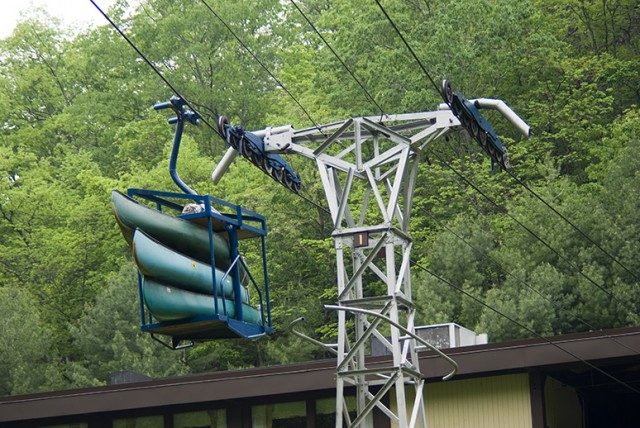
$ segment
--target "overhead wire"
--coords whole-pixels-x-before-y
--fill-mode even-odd
[[[429,79],[438,93],[438,88],[423,64],[412,49],[382,5],[376,0],[376,2],[404,43],[425,74]],[[546,300],[551,304],[555,306],[560,310],[568,311],[573,317],[587,326],[592,329],[596,329],[594,326],[567,309],[558,306],[557,303],[552,301],[527,283],[515,278],[518,280],[542,298]],[[317,34],[348,71],[350,71],[338,55],[320,33],[315,26],[298,6],[294,0],[290,0]],[[577,271],[596,286],[613,298],[617,300],[621,303],[618,299],[598,284],[576,267]],[[560,253],[555,250],[530,229],[518,222],[522,226],[530,233],[532,234],[550,249],[556,253],[560,257],[562,257]],[[377,105],[373,99],[363,86],[360,85],[368,99]],[[479,192],[486,198],[497,206],[493,200],[489,198],[486,194]],[[473,183],[467,181],[476,191],[480,191]],[[451,232],[468,245],[470,244],[450,230]],[[350,73],[357,83],[360,83],[354,74]],[[499,264],[498,264],[505,273],[509,273]],[[451,165],[446,165],[450,168],[457,172]],[[629,348],[631,350],[636,353],[639,351]],[[513,174],[510,175],[519,181]],[[457,173],[460,177],[464,178],[461,174]],[[443,162],[441,157],[439,161]],[[619,343],[615,339],[610,338]],[[522,183],[526,188],[527,186]]]
[[[320,127],[307,110],[287,88],[252,51],[233,30],[219,14],[208,4],[206,0],[200,0],[203,4],[215,18],[217,18],[236,40],[240,45],[269,75],[276,83],[298,106],[312,123],[315,128],[320,129]]]
[[[575,230],[592,244],[595,246],[613,261],[636,279],[640,281],[640,277],[629,269],[616,258],[597,243],[583,231],[534,191],[521,180],[511,171],[507,169],[507,173],[519,184],[522,186]],[[375,0],[377,4],[407,48],[425,75],[429,80],[438,94],[440,94],[440,90],[422,62],[413,50],[398,28],[379,1],[380,0]]]
[[[110,24],[122,37],[151,68],[166,85],[171,89],[174,94],[184,100],[186,105],[192,110],[197,111],[190,103],[187,98],[182,95],[157,68],[153,62],[148,59],[146,55],[144,55],[136,45],[119,27],[99,6],[94,0],[89,0]],[[223,139],[226,137],[219,131],[217,127],[212,126],[206,119],[200,115],[200,120]]]
[[[433,272],[425,268],[411,259],[412,264],[425,271],[441,281],[461,292],[484,306],[546,341],[552,345],[572,356],[583,363],[636,393],[640,394],[640,391],[601,369],[558,345],[549,339],[544,337],[498,310],[489,305],[457,286]],[[440,89],[431,76],[422,62],[415,53],[394,22],[387,12],[378,0],[374,0],[393,28],[413,57],[438,94],[441,95]],[[499,208],[502,208],[490,198],[485,195],[482,191],[454,168],[444,161],[434,152],[432,152],[436,157],[453,171],[457,175],[488,200]],[[549,244],[528,228],[504,210],[505,213],[536,238],[560,257],[567,261],[571,266],[576,266],[549,245]],[[577,272],[595,286],[620,303],[623,304],[618,298],[598,284],[583,272],[576,265]]]
[[[290,91],[286,87],[251,50],[237,35],[218,13],[204,0],[200,0],[204,5],[223,25],[233,36],[243,49],[251,55],[256,61],[292,99],[301,109],[318,130],[320,130],[319,126],[304,107]],[[196,111],[192,104],[203,107],[203,105],[195,103],[190,103],[169,81],[137,46],[101,8],[97,4],[94,0],[90,0],[94,6],[107,20],[111,25],[127,42],[145,62],[176,95],[184,100],[186,105],[193,110]],[[199,119],[224,140],[226,141],[226,137],[222,131],[217,127],[212,126],[199,112]],[[220,117],[217,111],[204,106],[208,110],[216,116],[216,121],[219,121]]]
[[[419,269],[424,271],[445,284],[451,287],[490,310],[501,316],[537,337],[545,341],[556,348],[572,357],[619,384],[625,387],[636,394],[640,394],[640,391],[627,383],[593,364],[587,361],[548,338],[541,335],[532,329],[521,323],[512,317],[497,309],[480,299],[443,277],[416,262],[415,260],[411,260],[411,264]]]
[[[561,253],[535,232],[512,215],[507,209],[496,202],[476,185],[462,174],[455,168],[434,151],[431,151],[432,155],[457,176],[494,206],[501,212],[506,215],[552,252],[591,284],[599,289],[612,299],[619,303],[622,307],[626,307],[626,303],[621,300],[611,292],[598,283],[585,273],[566,256]]]
[[[524,229],[537,239],[575,270],[584,278],[589,282],[608,295],[611,299],[615,300],[623,306],[627,305],[619,299],[612,293],[587,275],[566,257],[547,243],[534,232],[512,216],[507,210],[500,206],[483,192],[469,180],[465,177],[449,164],[432,151],[436,157],[462,179],[490,202],[500,209]],[[415,53],[408,42],[404,37],[401,32],[387,12],[378,0],[375,0],[377,4],[399,37],[410,52],[417,63],[425,75],[433,85],[436,92],[440,94],[440,90],[424,65]],[[527,185],[525,188],[529,189]]]
[[[565,312],[578,321],[593,331],[598,331],[613,341],[635,353],[640,354],[640,351],[637,350],[624,344],[608,334],[600,328],[596,327],[587,321],[580,317],[574,312],[556,302],[547,296],[523,279],[517,276],[512,272],[508,271],[499,261],[486,252],[476,247],[445,224],[441,223],[440,226],[466,245],[483,258],[488,260],[498,267],[504,274],[512,278],[529,289],[534,293],[546,301],[560,311]],[[433,219],[435,217],[429,216]]]
[[[434,81],[424,65],[400,31],[379,0],[374,0],[388,21],[394,29],[397,34],[411,54],[431,83],[438,94],[441,94],[439,86]]]
[[[608,257],[616,264],[636,279],[635,280],[640,282],[640,277],[628,268],[614,256],[611,254],[576,225],[544,199],[536,192],[525,183],[510,170],[505,171],[519,184],[523,187],[531,194],[557,215],[577,232]]]
[[[636,393],[640,394],[640,391],[623,381],[581,358],[577,355],[563,348],[556,343],[525,326],[521,323],[482,301],[449,281],[422,266],[413,260],[410,260],[412,264],[420,269],[424,270],[433,276],[451,286],[484,306],[545,341],[607,377]],[[423,63],[422,63],[379,1],[376,2],[415,59],[438,93],[440,94],[439,88],[431,77]],[[305,19],[332,52],[338,59],[360,86],[369,100],[379,107],[375,101],[361,84],[357,78],[349,69],[313,24],[297,5],[294,0],[290,0]],[[619,301],[615,296],[600,286],[578,269],[578,272],[603,291]],[[529,229],[525,227],[525,229],[531,233],[548,247],[554,251],[561,258],[561,254],[547,244],[547,243]],[[622,343],[609,335],[605,335],[610,339],[637,354],[638,351]],[[553,304],[554,303],[533,287],[528,284],[525,285],[529,288]],[[593,329],[595,329],[591,324],[571,313],[576,319]],[[467,181],[470,184],[478,191],[480,190],[471,182]],[[326,208],[315,205],[327,212]],[[486,197],[485,193],[479,192],[484,196]],[[492,203],[494,201],[489,198]],[[503,266],[499,266],[504,270]],[[463,179],[465,178],[459,174]]]
[[[616,264],[636,279],[636,281],[640,281],[640,276],[633,272],[628,268],[614,256],[606,250],[572,222],[528,186],[511,171],[507,169],[507,173],[519,184],[522,186],[575,230],[608,257]],[[411,47],[387,12],[381,4],[379,0],[375,0],[377,4],[402,41],[426,76],[432,84],[437,93],[441,94],[440,89],[431,76],[422,62]],[[447,100],[444,101],[448,104]]]
[[[364,85],[351,69],[342,59],[325,38],[322,34],[317,28],[311,21],[294,0],[290,0],[290,1],[306,21],[309,25],[331,52],[337,59],[343,67],[348,73],[355,81],[364,93],[366,98],[380,111],[381,117],[386,115],[383,109],[369,92]]]
[[[486,252],[476,247],[445,224],[441,223],[438,225],[464,243],[480,256],[491,261],[493,263],[500,268],[501,271],[526,287],[559,310],[567,313],[575,319],[592,330],[600,332],[608,338],[635,353],[640,354],[640,351],[632,348],[622,343],[606,333],[603,329],[596,327],[587,321],[580,317],[573,311],[560,305],[559,303],[554,301],[521,278],[510,272],[496,259]],[[449,149],[455,152],[454,148],[448,145]],[[435,220],[434,216],[427,214],[430,217]],[[440,157],[440,162],[443,162]]]
[[[586,239],[637,280],[640,280],[638,276],[607,251],[546,201],[512,172],[507,170],[508,174],[519,184],[550,209]],[[211,7],[205,0],[201,0],[207,9],[219,20],[238,42],[261,66],[294,101],[302,110],[316,127],[319,127],[308,112],[282,83],[235,33],[230,27]],[[132,41],[119,27],[97,4],[94,0],[89,0],[94,6],[137,53],[152,69],[158,76],[176,95],[185,100],[186,105],[192,109],[196,110],[189,102],[162,74],[157,68],[138,48]],[[295,7],[354,79],[362,89],[368,99],[384,114],[383,110],[358,79],[300,8],[294,0],[290,0]],[[439,89],[422,62],[415,53],[379,0],[374,0],[383,13],[438,93]],[[201,117],[202,121],[219,136],[224,137],[217,127],[213,127],[207,120]]]

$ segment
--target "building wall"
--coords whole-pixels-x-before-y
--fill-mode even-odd
[[[524,373],[460,380],[452,380],[434,383],[427,383],[425,387],[425,405],[427,417],[427,423],[428,427],[465,428],[532,428],[532,422],[530,395],[528,374]]]
[[[583,426],[582,407],[575,389],[562,383],[551,377],[547,377],[545,381],[544,391],[546,415],[546,423],[548,428],[578,427]]]

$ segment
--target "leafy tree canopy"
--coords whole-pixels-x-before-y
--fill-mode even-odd
[[[0,395],[105,384],[113,371],[132,370],[155,376],[293,362],[327,356],[287,332],[288,323],[304,314],[308,335],[334,341],[336,314],[323,311],[322,304],[335,301],[335,256],[331,238],[332,226],[315,166],[301,159],[288,158],[304,179],[304,200],[288,192],[246,162],[239,159],[217,187],[209,177],[226,146],[207,126],[188,126],[178,161],[181,177],[200,193],[217,196],[267,215],[269,228],[267,247],[276,334],[267,340],[215,342],[178,353],[169,353],[138,331],[137,290],[129,252],[111,214],[109,190],[136,187],[176,191],[168,173],[172,129],[151,106],[173,94],[153,71],[109,25],[73,32],[42,12],[34,12],[0,43],[0,308],[1,338]],[[383,4],[429,73],[437,79],[448,78],[469,97],[501,97],[532,126],[532,139],[524,140],[496,114],[486,114],[511,152],[513,177],[489,169],[489,162],[465,131],[452,133],[422,154],[411,225],[414,242],[413,259],[448,282],[415,267],[412,282],[420,323],[457,322],[488,335],[492,341],[638,324],[640,197],[637,153],[640,148],[640,29],[635,1],[522,0],[414,1],[386,0]],[[292,4],[275,0],[210,2],[222,21],[197,0],[144,0],[134,7],[121,0],[108,13],[165,78],[194,104],[213,126],[219,113],[250,129],[290,123],[299,128],[354,116],[433,110],[441,99],[375,3],[352,0],[296,0],[315,30]],[[594,241],[588,240],[518,183],[520,179]],[[246,253],[249,263],[258,259],[256,250]],[[340,58],[332,53],[316,29]]]

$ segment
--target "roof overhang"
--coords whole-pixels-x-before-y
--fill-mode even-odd
[[[0,398],[0,422],[20,421],[77,415],[159,408],[170,406],[191,405],[225,400],[252,399],[257,401],[270,396],[317,392],[335,389],[336,361],[332,359],[298,364],[187,376],[120,385]],[[460,369],[455,378],[484,376],[510,372],[552,369],[569,364],[586,366],[584,360],[597,366],[623,362],[638,365],[640,361],[640,328],[619,329],[572,334],[548,338],[516,341],[448,349],[443,351],[459,364]],[[433,353],[420,353],[420,369],[430,383],[436,381],[450,371],[450,366]],[[389,357],[370,357],[367,366],[389,365]]]

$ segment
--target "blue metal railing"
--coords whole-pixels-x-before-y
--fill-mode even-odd
[[[179,215],[183,220],[195,220],[199,218],[207,218],[206,228],[209,238],[210,261],[212,268],[212,282],[215,314],[219,314],[218,319],[228,323],[232,321],[243,321],[243,307],[240,272],[242,267],[251,287],[256,292],[260,308],[261,326],[264,334],[272,332],[266,259],[265,237],[267,233],[265,218],[259,214],[223,200],[207,195],[186,194],[131,188],[127,192],[130,197],[136,197],[154,203],[157,210],[161,211],[166,208],[181,212],[186,201],[191,201],[204,206],[204,211],[195,214]],[[220,308],[218,300],[219,292],[216,285],[215,268],[215,252],[213,246],[213,233],[227,233],[232,256],[230,265],[222,277],[221,283],[231,276],[234,286],[234,298],[236,313],[235,320],[228,316],[227,302],[223,295],[221,300],[222,308]],[[261,243],[264,283],[262,288],[253,276],[238,250],[238,232],[243,230],[261,238]],[[143,302],[141,285],[139,285],[141,316],[142,326],[148,328],[166,323],[153,323],[152,314],[148,313]],[[214,230],[214,220],[218,220],[218,227],[222,224],[225,228],[218,230]],[[222,213],[213,209],[214,204],[217,208],[223,209],[227,208],[228,213]],[[184,324],[188,324],[191,320],[184,320]],[[138,278],[141,284],[142,278]],[[258,336],[254,334],[249,337]]]

